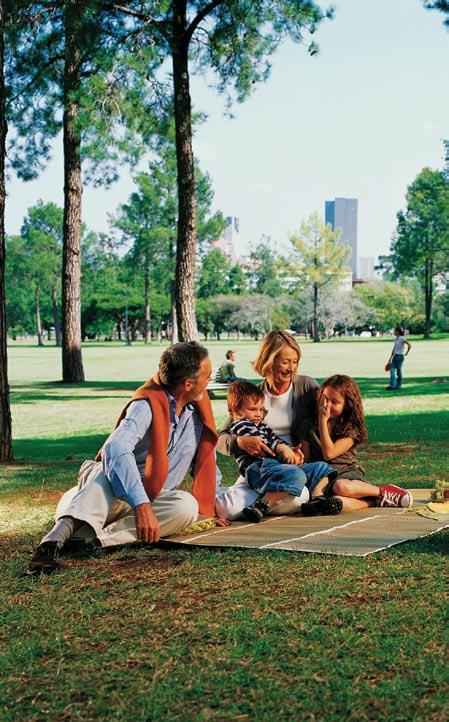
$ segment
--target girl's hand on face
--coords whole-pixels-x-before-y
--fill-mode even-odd
[[[319,411],[320,418],[327,421],[329,419],[330,415],[330,404],[327,398],[323,396],[320,401],[319,403],[319,407],[318,411]]]

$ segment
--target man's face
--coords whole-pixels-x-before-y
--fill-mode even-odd
[[[198,401],[202,399],[205,390],[211,378],[212,372],[212,364],[208,356],[201,361],[199,377],[190,380],[191,385],[189,391],[188,390],[189,401]]]

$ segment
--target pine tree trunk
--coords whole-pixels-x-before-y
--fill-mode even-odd
[[[4,10],[2,0],[0,0],[0,459],[1,463],[13,461],[12,436],[7,360],[7,339],[6,316],[5,281],[4,275],[5,271],[5,240],[4,223],[6,194],[5,189],[5,176],[4,172],[5,160],[5,146],[7,130],[5,111],[4,66],[4,49],[3,45],[4,29]]]
[[[316,282],[313,287],[313,342],[319,342],[320,340],[318,329],[318,285]]]
[[[53,317],[55,332],[55,343],[57,347],[61,347],[61,331],[59,317],[58,309],[57,294],[56,287],[53,285],[51,293],[52,301]]]
[[[40,308],[40,298],[39,287],[37,286],[35,290],[35,307],[36,327],[38,342],[38,346],[41,347],[44,345],[43,338],[41,319]]]
[[[195,340],[198,336],[195,311],[195,268],[196,234],[195,185],[192,142],[191,107],[188,64],[188,44],[185,37],[186,25],[186,0],[173,0],[173,46],[172,50],[174,93],[174,106],[176,137],[178,199],[178,232],[175,283],[175,293],[177,320],[180,341]]]
[[[432,309],[433,281],[433,277],[430,260],[426,258],[425,265],[425,287],[424,291],[425,295],[425,321],[424,338],[430,338],[431,330],[431,315]]]
[[[175,287],[175,283],[173,280],[171,283],[171,313],[170,317],[171,329],[170,340],[171,338],[171,344],[177,343],[179,339],[178,332],[177,314],[176,310]]]
[[[151,318],[150,295],[150,281],[149,262],[147,258],[146,261],[145,269],[144,288],[145,317],[144,324],[144,343],[147,344],[151,341]]]
[[[80,87],[79,68],[80,59],[79,36],[79,13],[83,6],[75,0],[65,0],[65,26],[66,38],[64,80],[64,113],[63,117],[64,155],[64,215],[63,238],[62,293],[62,355],[63,381],[69,383],[79,383],[84,381],[84,374],[81,351],[81,301],[80,292],[81,270],[81,206],[82,190],[80,150],[81,146],[80,130],[77,126],[79,107],[76,95]]]

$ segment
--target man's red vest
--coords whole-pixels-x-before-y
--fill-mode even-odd
[[[146,399],[150,405],[152,413],[152,421],[143,479],[143,485],[151,501],[157,498],[168,476],[168,458],[167,453],[170,430],[170,420],[169,403],[165,388],[161,386],[156,376],[137,389],[131,400],[124,408],[116,424],[116,428],[125,416],[128,406],[135,400]],[[200,514],[214,516],[215,510],[216,469],[214,450],[218,439],[216,431],[210,400],[205,391],[202,400],[194,402],[203,423],[203,429],[196,455],[192,493],[198,502]],[[101,449],[96,456],[97,461],[101,459]]]

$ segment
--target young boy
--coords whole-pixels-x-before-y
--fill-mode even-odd
[[[229,429],[230,433],[239,436],[259,436],[278,458],[264,457],[259,459],[243,451],[237,458],[240,474],[245,477],[249,486],[261,495],[254,504],[245,508],[242,513],[250,521],[257,523],[270,512],[270,508],[288,495],[303,497],[303,502],[308,501],[309,495],[322,478],[331,481],[338,475],[332,466],[324,462],[302,464],[302,456],[276,435],[272,429],[262,422],[266,412],[264,408],[265,397],[262,388],[248,382],[233,382],[228,393],[228,408],[233,421]],[[327,513],[337,513],[342,509],[336,506]]]
[[[392,351],[388,362],[390,367],[390,382],[386,389],[390,390],[401,389],[403,377],[402,374],[402,367],[405,356],[407,356],[412,345],[404,338],[404,327],[397,325],[394,331],[396,338],[394,342]],[[408,349],[405,351],[405,346]]]

